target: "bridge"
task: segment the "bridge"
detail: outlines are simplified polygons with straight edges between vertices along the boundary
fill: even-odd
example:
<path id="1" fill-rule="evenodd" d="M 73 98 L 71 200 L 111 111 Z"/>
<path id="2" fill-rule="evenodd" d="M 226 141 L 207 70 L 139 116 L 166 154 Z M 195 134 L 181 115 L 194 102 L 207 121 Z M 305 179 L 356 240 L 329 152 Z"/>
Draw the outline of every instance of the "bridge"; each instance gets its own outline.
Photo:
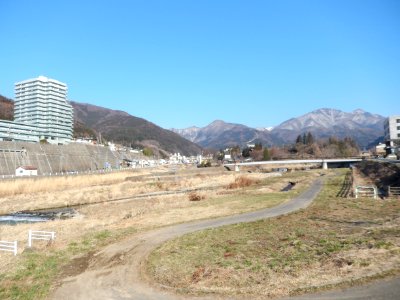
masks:
<path id="1" fill-rule="evenodd" d="M 268 165 L 280 165 L 303 164 L 321 164 L 323 169 L 328 169 L 328 165 L 336 164 L 336 165 L 340 164 L 341 165 L 346 164 L 344 165 L 349 165 L 363 160 L 360 158 L 336 158 L 334 159 L 325 159 L 291 160 L 280 160 L 264 161 L 250 162 L 246 162 L 230 163 L 224 164 L 224 167 L 234 167 L 235 171 L 239 171 L 241 166 L 247 166 Z"/>

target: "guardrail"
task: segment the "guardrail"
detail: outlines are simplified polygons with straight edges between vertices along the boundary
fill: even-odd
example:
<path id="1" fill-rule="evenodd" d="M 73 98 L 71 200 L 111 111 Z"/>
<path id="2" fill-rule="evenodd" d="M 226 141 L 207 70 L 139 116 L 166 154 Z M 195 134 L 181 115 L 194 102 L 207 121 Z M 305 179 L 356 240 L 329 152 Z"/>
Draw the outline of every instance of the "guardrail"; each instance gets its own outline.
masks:
<path id="1" fill-rule="evenodd" d="M 3 251 L 9 252 L 13 252 L 14 256 L 17 255 L 17 241 L 9 242 L 11 241 L 0 241 L 0 250 Z"/>
<path id="2" fill-rule="evenodd" d="M 41 231 L 37 231 L 29 230 L 28 237 L 28 247 L 32 247 L 32 240 L 42 240 L 53 241 L 55 238 L 55 232 Z"/>

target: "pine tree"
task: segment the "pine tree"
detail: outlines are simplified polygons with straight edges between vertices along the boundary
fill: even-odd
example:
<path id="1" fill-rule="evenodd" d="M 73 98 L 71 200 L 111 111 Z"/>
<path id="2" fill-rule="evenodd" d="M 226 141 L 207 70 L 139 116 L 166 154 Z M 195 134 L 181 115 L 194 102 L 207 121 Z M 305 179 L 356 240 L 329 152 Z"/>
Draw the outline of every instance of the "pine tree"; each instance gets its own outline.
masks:
<path id="1" fill-rule="evenodd" d="M 299 135 L 298 136 L 296 139 L 296 144 L 302 143 L 302 137 L 303 136 Z"/>
<path id="2" fill-rule="evenodd" d="M 271 160 L 270 154 L 268 148 L 265 147 L 263 153 L 263 159 L 264 161 Z"/>
<path id="3" fill-rule="evenodd" d="M 312 134 L 310 133 L 312 132 L 308 132 L 306 139 L 306 144 L 308 145 L 312 145 L 314 142 L 314 138 Z"/>

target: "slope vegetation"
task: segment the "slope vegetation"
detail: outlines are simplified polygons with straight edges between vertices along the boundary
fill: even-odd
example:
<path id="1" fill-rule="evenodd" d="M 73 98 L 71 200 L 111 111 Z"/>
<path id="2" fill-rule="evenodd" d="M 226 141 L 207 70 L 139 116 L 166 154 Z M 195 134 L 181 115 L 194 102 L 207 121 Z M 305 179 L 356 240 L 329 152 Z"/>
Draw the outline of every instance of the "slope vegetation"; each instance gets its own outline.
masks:
<path id="1" fill-rule="evenodd" d="M 201 148 L 195 144 L 185 139 L 173 132 L 162 128 L 144 119 L 132 116 L 126 112 L 108 109 L 90 104 L 84 104 L 76 102 L 70 102 L 74 108 L 75 121 L 82 124 L 87 127 L 92 129 L 101 134 L 106 140 L 122 143 L 126 145 L 139 146 L 150 146 L 158 150 L 162 153 L 165 151 L 173 153 L 180 153 L 186 155 L 200 154 Z"/>

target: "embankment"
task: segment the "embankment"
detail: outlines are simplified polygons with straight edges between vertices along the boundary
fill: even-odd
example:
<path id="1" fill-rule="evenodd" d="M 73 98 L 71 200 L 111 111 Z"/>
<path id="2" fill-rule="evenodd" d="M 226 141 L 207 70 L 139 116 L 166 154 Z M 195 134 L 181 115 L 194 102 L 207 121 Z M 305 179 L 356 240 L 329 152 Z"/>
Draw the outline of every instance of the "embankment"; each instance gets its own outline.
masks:
<path id="1" fill-rule="evenodd" d="M 39 175 L 44 175 L 64 172 L 91 171 L 103 169 L 107 166 L 113 168 L 119 168 L 121 164 L 126 160 L 134 160 L 140 158 L 138 154 L 127 152 L 112 151 L 107 147 L 72 143 L 68 145 L 56 145 L 21 142 L 12 142 L 0 141 L 0 175 L 15 175 L 15 169 L 21 166 L 33 166 L 37 168 Z"/>

